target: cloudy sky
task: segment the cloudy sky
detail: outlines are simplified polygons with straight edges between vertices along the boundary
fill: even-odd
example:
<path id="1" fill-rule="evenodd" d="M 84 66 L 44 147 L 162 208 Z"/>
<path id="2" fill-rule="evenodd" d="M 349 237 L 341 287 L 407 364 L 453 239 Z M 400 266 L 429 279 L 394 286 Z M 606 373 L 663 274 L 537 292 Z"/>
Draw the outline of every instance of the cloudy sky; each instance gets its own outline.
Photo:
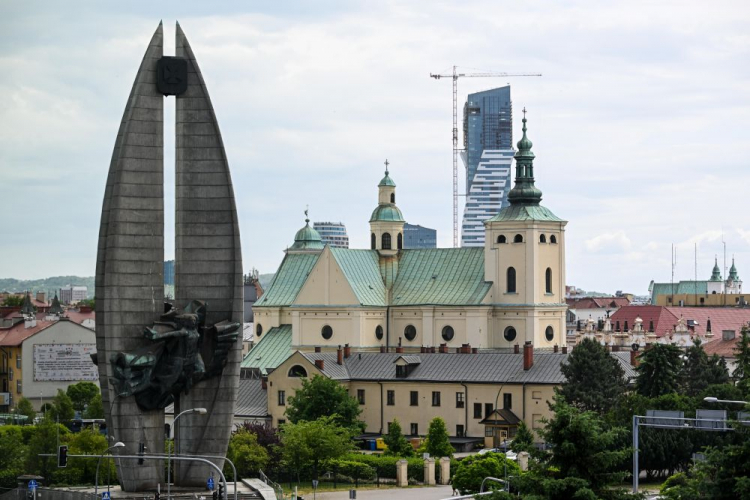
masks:
<path id="1" fill-rule="evenodd" d="M 160 19 L 165 21 L 165 54 L 174 52 L 174 20 L 179 20 L 197 56 L 210 91 L 230 161 L 238 205 L 245 267 L 273 273 L 303 222 L 306 204 L 313 220 L 344 221 L 354 247 L 368 247 L 368 218 L 377 201 L 376 189 L 386 157 L 399 190 L 399 205 L 408 221 L 437 229 L 439 246 L 451 246 L 451 80 L 430 80 L 429 72 L 448 72 L 453 64 L 469 71 L 540 72 L 541 78 L 466 78 L 459 81 L 459 100 L 469 93 L 511 83 L 516 141 L 520 132 L 520 108 L 529 109 L 529 138 L 535 143 L 537 184 L 544 192 L 544 204 L 567 221 L 567 283 L 589 290 L 645 292 L 651 279 L 669 282 L 671 245 L 677 245 L 676 278 L 693 279 L 695 243 L 699 280 L 709 277 L 715 254 L 736 255 L 740 276 L 750 278 L 750 11 L 748 1 L 639 2 L 563 1 L 360 2 L 337 0 L 266 2 L 1 2 L 0 7 L 0 185 L 2 189 L 3 236 L 0 245 L 0 277 L 33 278 L 69 274 L 94 274 L 99 216 L 110 156 L 122 111 L 145 48 Z M 174 98 L 165 105 L 165 177 L 174 173 Z M 166 183 L 168 214 L 175 191 Z M 173 239 L 173 218 L 167 218 L 167 240 Z"/>

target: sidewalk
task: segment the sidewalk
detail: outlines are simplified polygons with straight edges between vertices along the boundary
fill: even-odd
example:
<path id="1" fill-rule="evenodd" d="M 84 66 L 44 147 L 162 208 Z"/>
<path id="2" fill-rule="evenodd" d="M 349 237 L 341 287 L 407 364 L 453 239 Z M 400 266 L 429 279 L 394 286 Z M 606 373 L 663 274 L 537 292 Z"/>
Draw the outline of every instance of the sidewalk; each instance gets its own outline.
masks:
<path id="1" fill-rule="evenodd" d="M 438 485 L 433 487 L 420 487 L 379 489 L 357 490 L 357 500 L 366 500 L 383 499 L 387 498 L 390 500 L 436 500 L 451 497 L 453 490 L 451 486 Z M 349 490 L 333 492 L 320 492 L 316 494 L 315 500 L 349 500 Z M 312 500 L 314 496 L 310 493 L 304 496 L 304 500 Z"/>

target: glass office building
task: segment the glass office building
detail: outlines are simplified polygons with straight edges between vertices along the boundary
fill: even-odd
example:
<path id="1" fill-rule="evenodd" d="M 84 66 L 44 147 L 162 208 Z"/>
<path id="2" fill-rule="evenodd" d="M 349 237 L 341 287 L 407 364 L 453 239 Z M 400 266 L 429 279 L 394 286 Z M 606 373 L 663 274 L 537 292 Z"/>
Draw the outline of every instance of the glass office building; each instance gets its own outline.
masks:
<path id="1" fill-rule="evenodd" d="M 484 229 L 483 222 L 497 213 L 502 207 L 507 205 L 507 194 L 511 186 L 511 167 L 514 151 L 512 147 L 512 105 L 510 95 L 510 85 L 468 95 L 464 108 L 464 151 L 461 155 L 466 169 L 466 200 L 463 217 L 461 236 L 462 246 L 484 246 Z"/>
<path id="2" fill-rule="evenodd" d="M 413 224 L 405 223 L 403 228 L 404 242 L 403 248 L 407 249 L 426 248 L 437 248 L 436 234 L 436 230 Z"/>
<path id="3" fill-rule="evenodd" d="M 324 244 L 330 245 L 332 247 L 349 248 L 349 238 L 344 224 L 340 222 L 336 223 L 332 222 L 314 222 L 313 227 L 319 234 Z"/>

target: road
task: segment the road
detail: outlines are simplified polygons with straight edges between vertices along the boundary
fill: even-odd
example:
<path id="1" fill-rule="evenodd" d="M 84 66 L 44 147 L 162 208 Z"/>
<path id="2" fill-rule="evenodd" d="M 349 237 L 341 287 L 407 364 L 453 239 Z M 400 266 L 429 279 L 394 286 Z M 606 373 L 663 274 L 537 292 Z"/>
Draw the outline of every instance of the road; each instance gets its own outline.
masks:
<path id="1" fill-rule="evenodd" d="M 407 488 L 372 489 L 364 490 L 357 490 L 357 500 L 366 500 L 383 499 L 387 498 L 390 500 L 436 500 L 451 497 L 453 491 L 451 486 L 437 486 L 433 487 Z M 349 490 L 329 492 L 318 492 L 315 500 L 349 500 Z M 308 494 L 303 498 L 306 500 L 312 500 L 314 495 Z"/>

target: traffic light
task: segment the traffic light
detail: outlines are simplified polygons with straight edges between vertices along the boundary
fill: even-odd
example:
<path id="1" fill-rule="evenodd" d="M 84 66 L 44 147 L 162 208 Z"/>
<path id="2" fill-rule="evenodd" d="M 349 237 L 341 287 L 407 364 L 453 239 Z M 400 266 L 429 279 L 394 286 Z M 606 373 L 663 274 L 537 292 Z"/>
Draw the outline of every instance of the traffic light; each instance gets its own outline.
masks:
<path id="1" fill-rule="evenodd" d="M 219 500 L 223 500 L 224 499 L 223 482 L 222 484 L 220 481 L 218 490 Z"/>
<path id="2" fill-rule="evenodd" d="M 212 492 L 212 500 L 219 500 L 218 493 L 217 489 Z"/>
<path id="3" fill-rule="evenodd" d="M 67 466 L 67 458 L 68 446 L 66 445 L 60 445 L 58 448 L 58 466 L 59 468 L 63 468 Z"/>
<path id="4" fill-rule="evenodd" d="M 155 494 L 154 499 L 155 500 L 160 500 L 160 493 L 158 490 Z"/>

